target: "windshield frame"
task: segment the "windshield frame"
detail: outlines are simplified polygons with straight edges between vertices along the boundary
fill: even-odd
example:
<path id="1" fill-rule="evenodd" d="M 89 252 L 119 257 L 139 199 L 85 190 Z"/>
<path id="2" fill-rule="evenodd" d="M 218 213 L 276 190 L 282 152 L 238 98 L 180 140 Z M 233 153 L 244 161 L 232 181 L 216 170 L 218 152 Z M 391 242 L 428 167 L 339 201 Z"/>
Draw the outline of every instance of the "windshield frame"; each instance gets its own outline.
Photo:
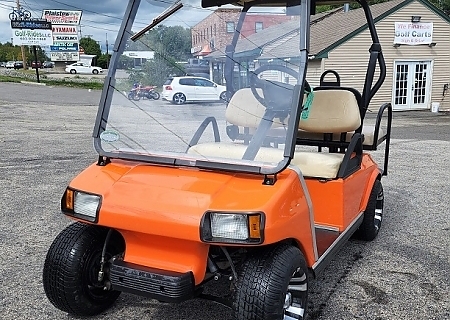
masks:
<path id="1" fill-rule="evenodd" d="M 128 38 L 132 33 L 131 29 L 133 25 L 141 0 L 129 0 L 114 46 L 109 68 L 105 79 L 93 132 L 94 147 L 100 157 L 137 161 L 162 165 L 195 167 L 199 168 L 230 171 L 263 174 L 276 174 L 288 167 L 293 157 L 295 149 L 298 125 L 303 102 L 303 92 L 304 92 L 309 49 L 310 14 L 311 10 L 309 0 L 301 0 L 300 31 L 299 77 L 297 82 L 294 86 L 291 107 L 291 116 L 289 121 L 283 157 L 276 167 L 270 167 L 253 160 L 251 166 L 241 162 L 237 163 L 228 158 L 222 161 L 203 161 L 190 155 L 168 154 L 145 154 L 121 152 L 112 152 L 106 151 L 102 148 L 100 134 L 105 131 L 111 106 L 115 83 L 115 76 L 120 56 L 124 49 Z M 227 46 L 227 60 L 232 59 L 237 40 L 233 40 L 231 46 Z M 259 130 L 264 134 L 268 128 Z M 235 34 L 241 31 L 236 27 Z M 259 150 L 262 145 L 256 146 Z M 240 13 L 245 16 L 245 11 Z M 243 11 L 249 10 L 250 6 Z"/>

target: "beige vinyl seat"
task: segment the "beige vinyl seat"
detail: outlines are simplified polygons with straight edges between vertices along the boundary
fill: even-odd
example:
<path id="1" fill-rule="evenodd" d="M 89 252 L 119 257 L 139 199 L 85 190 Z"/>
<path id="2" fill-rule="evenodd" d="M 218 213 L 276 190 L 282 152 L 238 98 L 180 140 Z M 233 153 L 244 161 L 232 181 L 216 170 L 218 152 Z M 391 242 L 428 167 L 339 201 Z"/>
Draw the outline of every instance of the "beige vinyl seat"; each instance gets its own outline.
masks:
<path id="1" fill-rule="evenodd" d="M 309 118 L 301 120 L 299 129 L 312 134 L 321 134 L 326 133 L 337 134 L 343 132 L 353 131 L 360 127 L 361 121 L 358 103 L 353 93 L 345 90 L 328 90 L 326 91 L 317 91 L 310 109 Z M 343 161 L 345 154 L 341 153 L 336 153 L 296 151 L 291 164 L 299 167 L 305 177 L 333 179 L 337 177 Z M 234 125 L 256 129 L 264 114 L 265 108 L 254 97 L 249 87 L 236 92 L 229 103 L 226 112 L 226 120 Z M 189 148 L 188 153 L 206 157 L 216 157 L 232 159 L 242 159 L 248 145 L 241 143 L 215 142 L 195 145 Z M 254 160 L 264 162 L 277 163 L 282 159 L 284 150 L 276 148 L 261 147 Z M 279 128 L 284 129 L 287 119 L 275 119 L 271 130 Z M 333 108 L 329 107 L 332 102 Z"/>

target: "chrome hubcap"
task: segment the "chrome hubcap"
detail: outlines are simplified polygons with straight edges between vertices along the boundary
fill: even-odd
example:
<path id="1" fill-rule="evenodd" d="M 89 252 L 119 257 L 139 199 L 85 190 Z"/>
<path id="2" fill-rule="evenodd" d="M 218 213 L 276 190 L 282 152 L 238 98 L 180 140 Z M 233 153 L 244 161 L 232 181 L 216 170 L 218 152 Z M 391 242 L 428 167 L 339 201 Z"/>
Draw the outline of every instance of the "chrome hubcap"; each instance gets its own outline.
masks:
<path id="1" fill-rule="evenodd" d="M 292 303 L 292 296 L 290 292 L 287 292 L 286 296 L 285 297 L 284 309 L 287 309 Z"/>
<path id="2" fill-rule="evenodd" d="M 290 320 L 303 319 L 305 311 L 306 302 L 307 294 L 307 277 L 305 273 L 299 267 L 293 274 L 288 286 L 288 290 L 286 294 L 283 309 L 284 307 L 284 320 Z"/>
<path id="3" fill-rule="evenodd" d="M 383 192 L 382 191 L 377 195 L 376 204 L 376 205 L 374 217 L 374 224 L 376 229 L 379 229 L 380 227 L 383 216 L 384 196 Z"/>

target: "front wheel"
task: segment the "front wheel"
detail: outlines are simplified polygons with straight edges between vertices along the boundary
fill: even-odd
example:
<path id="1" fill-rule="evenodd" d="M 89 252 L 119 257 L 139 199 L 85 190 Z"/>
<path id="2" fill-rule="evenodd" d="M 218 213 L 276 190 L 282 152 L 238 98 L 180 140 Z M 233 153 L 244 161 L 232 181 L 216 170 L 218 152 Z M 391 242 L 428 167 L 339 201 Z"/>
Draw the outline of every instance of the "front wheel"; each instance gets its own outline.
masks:
<path id="1" fill-rule="evenodd" d="M 282 244 L 269 248 L 265 248 L 262 250 L 257 250 L 249 255 L 242 265 L 236 283 L 236 289 L 233 304 L 233 308 L 235 319 L 242 320 L 305 319 L 307 302 L 308 286 L 308 272 L 305 260 L 300 250 L 293 246 L 286 244 Z"/>
<path id="2" fill-rule="evenodd" d="M 106 282 L 109 276 L 105 275 L 103 280 L 99 280 L 100 263 L 104 244 L 109 229 L 80 223 L 74 223 L 66 228 L 56 237 L 47 254 L 43 270 L 43 284 L 45 293 L 52 304 L 57 308 L 68 313 L 79 316 L 90 316 L 98 314 L 110 307 L 119 296 L 121 292 L 108 289 Z M 124 251 L 124 242 L 118 233 L 113 232 L 106 250 L 105 261 L 109 261 L 114 256 Z M 108 270 L 108 265 L 103 269 Z"/>
<path id="3" fill-rule="evenodd" d="M 77 73 L 75 69 L 71 69 L 70 72 L 72 74 L 76 74 Z"/>
<path id="4" fill-rule="evenodd" d="M 227 93 L 226 91 L 225 91 L 221 93 L 219 99 L 223 102 L 228 102 Z"/>
<path id="5" fill-rule="evenodd" d="M 92 71 L 94 75 L 96 75 L 100 72 L 99 71 L 95 69 Z"/>

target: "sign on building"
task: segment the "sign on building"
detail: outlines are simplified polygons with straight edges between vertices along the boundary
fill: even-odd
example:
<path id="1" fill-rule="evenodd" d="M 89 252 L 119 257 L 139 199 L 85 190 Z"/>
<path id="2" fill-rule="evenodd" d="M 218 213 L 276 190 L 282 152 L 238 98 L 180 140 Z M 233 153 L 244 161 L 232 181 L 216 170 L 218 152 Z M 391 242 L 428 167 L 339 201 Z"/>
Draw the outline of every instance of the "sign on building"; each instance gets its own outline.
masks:
<path id="1" fill-rule="evenodd" d="M 394 44 L 409 45 L 415 45 L 428 44 L 432 43 L 433 29 L 433 22 L 426 23 L 416 22 L 418 23 L 406 22 L 395 22 L 395 29 Z"/>

